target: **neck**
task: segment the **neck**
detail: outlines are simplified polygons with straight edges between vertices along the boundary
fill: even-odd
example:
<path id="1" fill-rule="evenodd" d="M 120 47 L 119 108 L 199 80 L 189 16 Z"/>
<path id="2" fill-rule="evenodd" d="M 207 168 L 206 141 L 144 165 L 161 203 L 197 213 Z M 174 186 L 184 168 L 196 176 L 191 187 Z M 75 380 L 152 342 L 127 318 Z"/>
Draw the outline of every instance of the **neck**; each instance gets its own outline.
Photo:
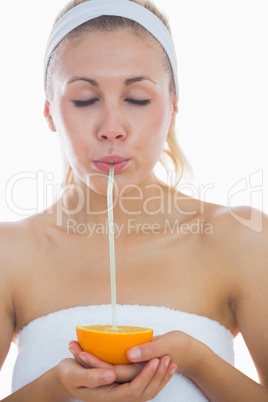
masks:
<path id="1" fill-rule="evenodd" d="M 150 222 L 155 221 L 157 214 L 165 214 L 165 207 L 166 191 L 173 191 L 162 183 L 153 175 L 138 186 L 136 184 L 133 188 L 129 187 L 129 191 L 125 191 L 120 194 L 113 197 L 114 205 L 113 212 L 114 218 L 114 222 L 120 223 L 124 223 L 131 219 L 134 219 L 140 222 Z M 67 217 L 74 219 L 78 223 L 105 223 L 108 217 L 107 208 L 107 195 L 98 194 L 81 182 L 76 182 L 74 188 L 69 191 L 63 198 Z"/>

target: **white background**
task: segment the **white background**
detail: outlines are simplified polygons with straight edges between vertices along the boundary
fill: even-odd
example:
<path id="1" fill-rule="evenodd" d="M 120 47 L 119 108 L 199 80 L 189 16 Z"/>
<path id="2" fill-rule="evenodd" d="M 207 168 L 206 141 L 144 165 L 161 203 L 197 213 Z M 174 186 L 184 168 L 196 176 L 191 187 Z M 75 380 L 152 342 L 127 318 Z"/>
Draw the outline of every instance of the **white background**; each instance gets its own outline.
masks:
<path id="1" fill-rule="evenodd" d="M 268 0 L 155 0 L 156 4 L 169 15 L 178 57 L 180 92 L 180 109 L 177 121 L 179 140 L 194 170 L 197 189 L 206 186 L 205 201 L 235 205 L 252 205 L 268 213 L 268 170 L 267 166 L 268 130 Z M 5 200 L 6 186 L 11 186 L 13 176 L 23 172 L 29 172 L 28 179 L 18 181 L 13 187 L 14 202 L 21 208 L 28 209 L 28 213 L 34 213 L 46 206 L 53 199 L 53 185 L 61 182 L 61 152 L 56 135 L 49 131 L 42 113 L 44 100 L 42 63 L 47 37 L 56 14 L 66 2 L 65 0 L 26 0 L 0 1 L 0 36 L 1 48 L 0 81 L 1 85 L 0 154 L 0 220 L 5 221 L 21 219 L 10 199 Z M 237 367 L 253 378 L 257 377 L 240 337 L 235 342 L 237 357 Z M 0 398 L 8 393 L 10 372 L 16 352 L 13 348 L 0 376 Z M 44 188 L 37 189 L 35 178 L 38 170 L 44 178 Z"/>

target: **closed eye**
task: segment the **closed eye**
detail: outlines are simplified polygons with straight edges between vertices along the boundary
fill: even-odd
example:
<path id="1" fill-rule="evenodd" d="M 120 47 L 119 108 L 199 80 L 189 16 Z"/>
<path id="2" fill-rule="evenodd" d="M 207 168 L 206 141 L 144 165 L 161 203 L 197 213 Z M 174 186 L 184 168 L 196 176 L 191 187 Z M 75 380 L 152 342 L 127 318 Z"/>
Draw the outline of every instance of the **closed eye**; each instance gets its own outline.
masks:
<path id="1" fill-rule="evenodd" d="M 151 102 L 152 101 L 145 99 L 147 100 L 142 100 L 130 99 L 126 98 L 128 99 L 125 99 L 125 101 L 133 104 L 136 105 L 144 106 L 150 104 Z"/>
<path id="2" fill-rule="evenodd" d="M 76 108 L 77 107 L 84 107 L 89 106 L 94 104 L 100 99 L 96 98 L 93 98 L 95 99 L 91 99 L 83 101 L 77 100 L 73 100 L 73 102 Z"/>
<path id="3" fill-rule="evenodd" d="M 92 99 L 91 99 L 83 101 L 77 100 L 73 100 L 75 107 L 84 107 L 92 105 L 96 103 L 99 99 L 98 98 L 94 98 Z M 130 99 L 128 98 L 124 100 L 126 101 L 126 102 L 134 104 L 134 105 L 143 106 L 147 105 L 151 103 L 151 101 L 147 99 L 146 100 L 142 100 Z"/>

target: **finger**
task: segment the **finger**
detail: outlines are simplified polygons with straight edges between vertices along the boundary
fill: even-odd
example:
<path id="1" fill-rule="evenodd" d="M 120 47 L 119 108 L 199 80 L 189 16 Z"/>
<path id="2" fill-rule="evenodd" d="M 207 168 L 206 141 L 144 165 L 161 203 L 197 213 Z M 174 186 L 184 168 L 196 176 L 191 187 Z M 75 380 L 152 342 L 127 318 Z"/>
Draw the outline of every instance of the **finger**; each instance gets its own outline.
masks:
<path id="1" fill-rule="evenodd" d="M 142 373 L 136 377 L 130 384 L 131 389 L 136 391 L 138 392 L 138 396 L 141 397 L 148 386 L 148 385 L 152 380 L 159 366 L 160 360 L 158 359 L 153 359 L 145 365 L 144 369 L 140 372 Z"/>
<path id="2" fill-rule="evenodd" d="M 153 377 L 148 385 L 144 391 L 143 395 L 142 396 L 147 399 L 151 399 L 155 397 L 160 390 L 162 389 L 161 385 L 167 373 L 169 362 L 170 364 L 170 359 L 168 356 L 164 356 L 159 360 L 159 364 L 155 373 Z"/>
<path id="3" fill-rule="evenodd" d="M 133 380 L 141 371 L 145 363 L 130 364 L 126 365 L 112 365 L 108 363 L 104 362 L 93 355 L 87 352 L 81 352 L 76 359 L 81 365 L 80 361 L 83 362 L 83 367 L 98 368 L 111 368 L 115 370 L 116 374 L 116 381 L 120 383 L 129 382 Z"/>
<path id="4" fill-rule="evenodd" d="M 71 383 L 78 388 L 84 387 L 89 388 L 94 388 L 113 383 L 116 378 L 116 374 L 114 370 L 110 369 L 101 368 L 87 369 L 83 367 L 74 360 L 70 359 L 66 359 L 65 367 L 64 369 L 65 375 L 65 379 Z"/>
<path id="5" fill-rule="evenodd" d="M 160 361 L 158 367 L 154 376 L 144 392 L 143 397 L 151 399 L 155 397 L 166 385 L 170 380 L 174 374 L 177 368 L 176 364 L 172 363 L 170 363 L 170 359 L 169 356 L 165 356 L 160 359 Z"/>
<path id="6" fill-rule="evenodd" d="M 167 354 L 166 347 L 162 347 L 162 342 L 157 340 L 152 342 L 142 344 L 137 347 L 131 348 L 127 351 L 127 355 L 128 359 L 132 362 L 142 362 L 151 360 L 155 358 L 159 358 Z"/>
<path id="7" fill-rule="evenodd" d="M 83 351 L 81 347 L 78 342 L 73 340 L 73 342 L 72 340 L 69 344 L 69 350 L 71 349 L 77 353 L 78 354 L 82 352 Z"/>
<path id="8" fill-rule="evenodd" d="M 85 382 L 86 386 L 90 388 L 94 388 L 102 386 L 113 383 L 116 379 L 116 374 L 114 370 L 108 369 L 99 368 L 95 369 L 88 369 L 86 374 L 85 377 Z"/>
<path id="9" fill-rule="evenodd" d="M 110 364 L 103 361 L 99 359 L 95 356 L 87 352 L 83 352 L 79 354 L 79 358 L 89 367 L 96 368 L 112 368 L 114 367 Z"/>
<path id="10" fill-rule="evenodd" d="M 77 362 L 81 365 L 86 368 L 90 367 L 84 360 L 79 357 L 80 353 L 83 352 L 83 351 L 79 344 L 75 341 L 71 341 L 69 344 L 69 350 L 72 354 Z"/>
<path id="11" fill-rule="evenodd" d="M 87 368 L 89 367 L 92 368 L 112 368 L 113 366 L 107 363 L 102 361 L 95 356 L 87 352 L 84 352 L 77 341 L 71 341 L 69 344 L 69 349 L 78 363 Z"/>
<path id="12" fill-rule="evenodd" d="M 118 365 L 113 366 L 116 372 L 116 381 L 119 383 L 131 382 L 141 371 L 144 366 L 144 363 L 136 363 L 138 364 Z"/>
<path id="13" fill-rule="evenodd" d="M 157 390 L 155 395 L 157 395 L 166 385 L 171 379 L 176 372 L 177 368 L 177 365 L 174 363 L 172 363 L 168 365 L 168 368 L 166 374 L 160 384 Z"/>
<path id="14" fill-rule="evenodd" d="M 159 359 L 154 359 L 147 363 L 144 367 L 141 372 L 132 382 L 123 384 L 116 388 L 111 389 L 111 397 L 116 391 L 117 400 L 132 400 L 140 398 L 146 388 L 152 379 L 157 369 L 159 363 Z"/>

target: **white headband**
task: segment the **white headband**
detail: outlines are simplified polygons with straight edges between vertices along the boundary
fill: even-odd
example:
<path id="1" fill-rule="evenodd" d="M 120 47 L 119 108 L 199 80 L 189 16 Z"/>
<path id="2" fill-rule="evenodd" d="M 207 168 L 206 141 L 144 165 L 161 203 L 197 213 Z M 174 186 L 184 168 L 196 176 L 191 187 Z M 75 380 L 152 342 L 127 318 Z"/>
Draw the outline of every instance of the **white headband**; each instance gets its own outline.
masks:
<path id="1" fill-rule="evenodd" d="M 88 21 L 95 18 L 106 15 L 123 17 L 137 22 L 155 37 L 162 46 L 166 52 L 172 68 L 177 97 L 179 92 L 178 90 L 177 67 L 176 56 L 171 36 L 167 28 L 157 16 L 149 10 L 138 4 L 128 0 L 89 0 L 73 8 L 65 14 L 62 17 L 55 25 L 53 28 L 48 41 L 44 62 L 45 78 L 45 84 L 47 69 L 51 55 L 54 50 L 63 38 L 69 33 L 79 26 Z"/>

